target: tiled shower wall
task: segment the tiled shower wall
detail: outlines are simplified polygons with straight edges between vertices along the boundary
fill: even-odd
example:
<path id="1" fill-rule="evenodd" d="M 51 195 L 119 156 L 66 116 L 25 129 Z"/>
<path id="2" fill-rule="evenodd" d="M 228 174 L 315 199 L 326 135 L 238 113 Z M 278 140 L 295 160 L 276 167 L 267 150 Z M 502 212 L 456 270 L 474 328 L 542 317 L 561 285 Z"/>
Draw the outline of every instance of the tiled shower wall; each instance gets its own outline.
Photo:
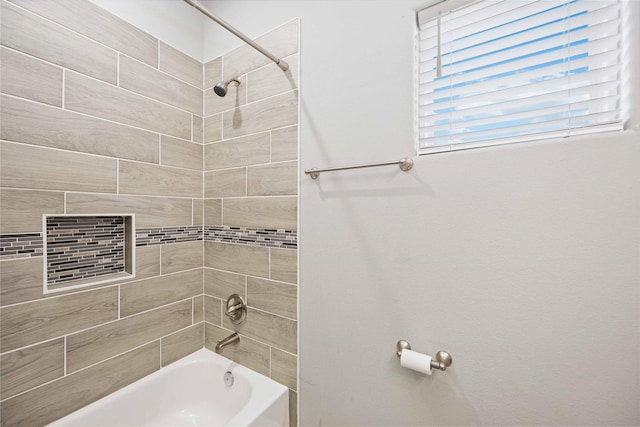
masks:
<path id="1" fill-rule="evenodd" d="M 239 345 L 225 348 L 222 354 L 280 382 L 291 389 L 292 421 L 294 426 L 297 383 L 297 252 L 294 239 L 297 229 L 298 154 L 297 149 L 298 99 L 298 22 L 292 21 L 256 40 L 290 65 L 286 73 L 248 46 L 243 46 L 205 64 L 204 121 L 204 213 L 205 230 L 235 234 L 241 237 L 236 240 L 204 238 L 205 346 L 213 350 L 217 341 L 237 330 L 242 336 Z M 243 325 L 235 325 L 222 315 L 223 301 L 234 292 L 246 297 L 249 312 Z M 221 99 L 210 89 L 221 79 L 238 78 L 240 85 L 231 82 L 227 95 Z M 253 234 L 259 239 L 269 239 L 269 247 L 251 240 L 246 234 Z"/>
<path id="2" fill-rule="evenodd" d="M 295 406 L 297 338 L 296 245 L 261 245 L 242 236 L 250 231 L 269 241 L 296 233 L 297 91 L 297 22 L 264 35 L 263 43 L 293 63 L 285 83 L 270 65 L 241 47 L 225 56 L 225 77 L 229 71 L 243 76 L 243 100 L 231 90 L 226 98 L 212 99 L 206 91 L 222 75 L 221 59 L 204 65 L 84 0 L 1 0 L 1 149 L 0 233 L 3 237 L 21 235 L 41 237 L 42 214 L 136 214 L 136 279 L 75 291 L 44 295 L 42 255 L 37 252 L 0 257 L 0 348 L 2 425 L 43 425 L 83 406 L 203 346 L 209 347 L 232 327 L 222 320 L 221 305 L 231 291 L 246 295 L 250 308 L 239 347 L 226 349 L 224 354 L 290 387 Z M 213 238 L 218 232 L 236 239 Z"/>

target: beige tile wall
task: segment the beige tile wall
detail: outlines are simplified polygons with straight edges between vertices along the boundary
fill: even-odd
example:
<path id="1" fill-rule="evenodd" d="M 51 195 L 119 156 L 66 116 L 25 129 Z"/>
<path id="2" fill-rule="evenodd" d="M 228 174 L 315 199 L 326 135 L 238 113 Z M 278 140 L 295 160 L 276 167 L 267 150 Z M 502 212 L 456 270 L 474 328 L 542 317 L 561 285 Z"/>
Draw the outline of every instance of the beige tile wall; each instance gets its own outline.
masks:
<path id="1" fill-rule="evenodd" d="M 43 213 L 135 213 L 137 228 L 202 225 L 203 214 L 203 64 L 185 55 L 85 0 L 1 1 L 0 92 L 1 143 L 0 233 L 40 233 Z M 203 243 L 199 241 L 136 248 L 136 279 L 53 294 L 43 294 L 43 262 L 41 256 L 0 260 L 0 392 L 2 425 L 44 425 L 203 347 Z"/>
<path id="2" fill-rule="evenodd" d="M 137 228 L 200 225 L 227 225 L 297 230 L 298 22 L 290 22 L 257 40 L 292 66 L 284 73 L 245 45 L 205 65 L 85 0 L 1 0 L 0 149 L 2 187 L 0 191 L 0 233 L 41 233 L 41 214 L 135 213 Z M 223 354 L 291 388 L 292 419 L 296 418 L 297 364 L 297 250 L 211 242 L 207 241 L 136 247 L 136 278 L 130 280 L 47 295 L 42 293 L 42 257 L 0 260 L 0 392 L 2 425 L 45 425 L 204 346 L 212 350 L 218 340 L 237 330 L 241 335 L 241 344 L 224 349 Z M 222 303 L 232 292 L 244 295 L 250 308 L 247 323 L 237 326 L 222 318 Z M 213 84 L 232 75 L 242 80 L 239 88 L 232 84 L 225 100 L 212 94 Z M 69 14 L 69 2 L 77 13 Z"/>
<path id="3" fill-rule="evenodd" d="M 292 21 L 256 40 L 289 63 L 290 69 L 285 72 L 245 45 L 205 64 L 204 173 L 204 225 L 214 225 L 297 230 L 298 161 L 298 21 Z M 287 386 L 291 391 L 291 419 L 296 420 L 297 378 L 297 323 L 298 315 L 297 250 L 254 246 L 206 241 L 204 251 L 205 279 L 205 346 L 213 350 L 217 341 L 237 330 L 241 336 L 240 344 L 222 349 L 222 354 Z M 223 303 L 232 292 L 244 296 L 249 307 L 246 322 L 235 326 L 222 313 Z M 237 77 L 241 86 L 230 85 L 226 98 L 216 97 L 211 88 L 223 78 Z"/>

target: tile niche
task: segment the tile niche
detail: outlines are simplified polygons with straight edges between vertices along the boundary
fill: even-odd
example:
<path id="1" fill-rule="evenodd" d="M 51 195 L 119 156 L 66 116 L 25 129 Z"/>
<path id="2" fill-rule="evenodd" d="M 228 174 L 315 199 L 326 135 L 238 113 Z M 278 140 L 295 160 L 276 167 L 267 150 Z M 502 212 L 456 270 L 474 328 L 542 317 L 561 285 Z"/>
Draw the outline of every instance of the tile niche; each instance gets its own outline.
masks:
<path id="1" fill-rule="evenodd" d="M 44 293 L 56 292 L 115 281 L 134 277 L 135 265 L 135 243 L 134 214 L 110 215 L 57 215 L 43 215 L 43 243 Z"/>

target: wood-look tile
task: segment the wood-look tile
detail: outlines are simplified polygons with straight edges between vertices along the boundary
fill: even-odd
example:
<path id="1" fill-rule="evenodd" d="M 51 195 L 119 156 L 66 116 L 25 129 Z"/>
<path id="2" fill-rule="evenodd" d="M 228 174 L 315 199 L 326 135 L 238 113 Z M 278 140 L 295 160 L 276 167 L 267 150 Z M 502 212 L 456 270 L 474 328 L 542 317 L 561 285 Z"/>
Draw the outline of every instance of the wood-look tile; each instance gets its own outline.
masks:
<path id="1" fill-rule="evenodd" d="M 0 76 L 0 90 L 4 93 L 60 107 L 62 106 L 62 68 L 50 64 L 6 48 L 0 47 L 0 63 L 2 63 L 2 72 Z"/>
<path id="2" fill-rule="evenodd" d="M 2 400 L 60 377 L 64 375 L 64 337 L 30 347 L 4 354 L 0 358 L 0 375 L 2 379 L 0 383 L 1 395 Z"/>
<path id="3" fill-rule="evenodd" d="M 204 321 L 204 297 L 205 296 L 202 295 L 195 297 L 193 299 L 193 305 L 194 315 L 193 322 L 194 324 L 199 323 Z"/>
<path id="4" fill-rule="evenodd" d="M 158 276 L 160 273 L 160 255 L 161 245 L 154 245 L 150 246 L 142 246 L 136 247 L 135 279 L 138 280 L 146 278 Z"/>
<path id="5" fill-rule="evenodd" d="M 205 172 L 204 181 L 204 198 L 210 198 L 230 197 L 239 196 L 246 196 L 246 168 L 236 168 L 232 169 Z"/>
<path id="6" fill-rule="evenodd" d="M 212 89 L 205 89 L 204 94 L 204 115 L 209 116 L 226 111 L 231 110 L 231 116 L 237 117 L 237 108 L 245 104 L 246 104 L 246 78 L 242 76 L 238 78 L 240 82 L 239 86 L 236 82 L 232 82 L 228 85 L 226 95 L 223 97 L 218 96 Z"/>
<path id="7" fill-rule="evenodd" d="M 116 191 L 117 160 L 64 151 L 60 151 L 20 144 L 1 142 L 0 146 L 1 154 L 1 168 L 0 172 L 3 186 L 19 188 L 99 192 L 107 193 Z"/>
<path id="8" fill-rule="evenodd" d="M 153 227 L 180 226 L 190 224 L 192 215 L 192 204 L 190 199 L 182 198 L 154 197 L 91 194 L 75 193 L 67 193 L 67 213 L 93 213 L 98 212 L 107 214 L 112 213 L 136 213 L 136 228 Z"/>
<path id="9" fill-rule="evenodd" d="M 204 323 L 200 323 L 186 329 L 167 336 L 161 339 L 162 357 L 162 365 L 163 367 L 184 357 L 202 348 L 204 343 Z"/>
<path id="10" fill-rule="evenodd" d="M 232 110 L 225 111 L 223 114 L 223 133 L 225 138 L 232 138 L 269 130 L 295 124 L 298 122 L 298 91 L 292 91 L 286 93 L 245 105 L 240 106 Z"/>
<path id="11" fill-rule="evenodd" d="M 298 426 L 298 397 L 296 392 L 289 390 L 289 422 L 291 426 Z"/>
<path id="12" fill-rule="evenodd" d="M 296 195 L 298 192 L 298 161 L 292 161 L 251 167 L 247 168 L 247 195 L 252 196 L 263 196 Z"/>
<path id="13" fill-rule="evenodd" d="M 254 41 L 269 51 L 275 56 L 279 58 L 283 58 L 295 54 L 298 50 L 298 19 L 289 22 L 276 29 L 265 34 Z M 241 75 L 272 62 L 270 60 L 248 45 L 243 45 L 224 55 L 223 59 L 224 67 L 224 78 L 231 76 Z"/>
<path id="14" fill-rule="evenodd" d="M 41 59 L 110 83 L 115 84 L 117 68 L 117 53 L 110 49 L 77 34 L 61 26 L 33 14 L 4 1 L 1 6 L 1 29 L 3 45 Z"/>
<path id="15" fill-rule="evenodd" d="M 125 317 L 149 310 L 168 304 L 190 298 L 203 293 L 203 274 L 201 269 L 197 269 L 184 272 L 156 277 L 121 285 L 120 290 L 120 316 Z"/>
<path id="16" fill-rule="evenodd" d="M 293 90 L 298 88 L 298 67 L 299 55 L 298 54 L 283 58 L 289 66 L 289 70 L 283 71 L 277 64 L 273 63 L 249 73 L 247 79 L 247 102 L 252 102 L 282 93 Z"/>
<path id="17" fill-rule="evenodd" d="M 217 114 L 212 116 L 206 117 L 204 119 L 204 137 L 204 143 L 209 143 L 219 141 L 222 139 L 222 114 Z"/>
<path id="18" fill-rule="evenodd" d="M 160 41 L 159 69 L 200 89 L 203 89 L 203 75 L 204 71 L 203 64 L 199 61 L 180 51 Z"/>
<path id="19" fill-rule="evenodd" d="M 222 313 L 224 301 L 220 299 L 208 296 L 204 296 L 204 301 L 205 305 L 204 306 L 205 311 L 204 312 L 205 322 L 218 326 L 222 326 Z"/>
<path id="20" fill-rule="evenodd" d="M 67 150 L 153 163 L 159 163 L 159 136 L 154 133 L 68 111 L 5 96 L 2 96 L 0 107 L 0 116 L 2 123 L 0 138 L 4 140 Z"/>
<path id="21" fill-rule="evenodd" d="M 175 332 L 192 324 L 192 306 L 191 299 L 133 316 L 67 336 L 67 373 L 73 372 L 164 336 Z"/>
<path id="22" fill-rule="evenodd" d="M 258 339 L 262 342 L 277 347 L 290 353 L 297 354 L 297 321 L 279 316 L 253 309 L 250 306 L 247 311 L 247 316 L 245 321 L 240 324 L 234 324 L 225 316 L 222 327 L 236 331 L 251 338 Z"/>
<path id="23" fill-rule="evenodd" d="M 244 298 L 246 298 L 246 294 L 245 290 L 246 286 L 246 276 L 229 272 L 205 268 L 204 281 L 204 292 L 205 294 L 225 300 L 232 294 L 238 294 Z"/>
<path id="24" fill-rule="evenodd" d="M 0 261 L 0 305 L 4 306 L 24 302 L 31 301 L 52 296 L 43 294 L 43 261 L 41 256 Z M 135 280 L 158 276 L 160 272 L 160 245 L 136 247 L 136 271 Z M 118 281 L 87 287 L 86 290 L 95 289 L 133 281 L 129 278 Z M 56 296 L 77 292 L 76 290 L 56 292 Z"/>
<path id="25" fill-rule="evenodd" d="M 193 199 L 193 225 L 203 225 L 204 223 L 204 200 L 202 199 Z"/>
<path id="26" fill-rule="evenodd" d="M 224 225 L 264 228 L 272 228 L 292 230 L 297 230 L 297 197 L 294 196 L 290 197 L 264 197 L 229 199 L 224 201 L 223 210 L 223 219 Z"/>
<path id="27" fill-rule="evenodd" d="M 33 300 L 41 298 L 43 293 L 43 261 L 42 257 L 32 257 L 28 258 L 24 258 L 0 261 L 0 305 L 4 306 Z"/>
<path id="28" fill-rule="evenodd" d="M 119 86 L 121 87 L 195 114 L 202 115 L 202 90 L 175 78 L 165 73 L 121 54 L 119 66 Z"/>
<path id="29" fill-rule="evenodd" d="M 268 278 L 269 270 L 269 257 L 268 248 L 262 247 L 205 241 L 205 266 L 211 268 L 255 276 Z"/>
<path id="30" fill-rule="evenodd" d="M 161 139 L 161 164 L 167 166 L 171 166 L 202 171 L 203 146 L 200 144 L 171 137 L 162 134 Z"/>
<path id="31" fill-rule="evenodd" d="M 271 279 L 296 284 L 297 282 L 297 259 L 298 251 L 295 249 L 288 249 L 270 248 L 270 252 L 271 262 L 270 267 Z"/>
<path id="32" fill-rule="evenodd" d="M 3 188 L 0 192 L 0 233 L 17 233 L 38 232 L 42 232 L 42 214 L 49 214 L 64 213 L 64 193 L 60 192 L 29 190 L 16 190 Z"/>
<path id="33" fill-rule="evenodd" d="M 274 162 L 292 160 L 298 160 L 298 125 L 283 128 L 277 129 L 271 131 L 271 161 Z"/>
<path id="34" fill-rule="evenodd" d="M 204 217 L 205 225 L 222 225 L 222 199 L 204 199 Z"/>
<path id="35" fill-rule="evenodd" d="M 166 274 L 203 267 L 203 241 L 193 241 L 191 242 L 185 242 L 166 244 L 162 246 L 162 274 Z"/>
<path id="36" fill-rule="evenodd" d="M 192 141 L 199 143 L 204 143 L 204 119 L 201 117 L 193 114 L 192 119 Z"/>
<path id="37" fill-rule="evenodd" d="M 28 426 L 33 427 L 45 425 L 95 401 L 159 369 L 160 365 L 160 342 L 156 341 L 77 373 L 65 377 L 10 399 L 1 402 L 2 426 Z"/>
<path id="38" fill-rule="evenodd" d="M 287 353 L 275 348 L 271 348 L 271 378 L 276 381 L 284 385 L 292 390 L 297 390 L 297 356 Z"/>
<path id="39" fill-rule="evenodd" d="M 107 288 L 50 298 L 18 305 L 0 308 L 0 339 L 3 352 L 34 344 L 117 319 L 117 290 L 115 286 Z"/>
<path id="40" fill-rule="evenodd" d="M 270 159 L 270 136 L 268 132 L 230 139 L 219 142 L 205 145 L 205 149 L 204 153 L 205 159 L 205 171 L 268 163 Z"/>
<path id="41" fill-rule="evenodd" d="M 65 76 L 65 105 L 67 109 L 137 127 L 166 134 L 183 139 L 191 139 L 191 114 L 187 112 L 165 104 L 114 86 L 102 83 L 69 71 Z"/>
<path id="42" fill-rule="evenodd" d="M 247 277 L 247 301 L 248 306 L 252 307 L 268 312 L 293 319 L 297 319 L 297 286 L 290 284 L 286 284 L 270 280 Z"/>
<path id="43" fill-rule="evenodd" d="M 240 342 L 234 344 L 226 347 L 220 351 L 221 355 L 228 358 L 261 374 L 267 376 L 269 375 L 269 362 L 270 360 L 269 347 L 246 336 L 241 336 Z M 205 347 L 211 351 L 215 351 L 215 347 L 218 342 L 229 335 L 234 332 L 208 323 L 205 323 Z"/>
<path id="44" fill-rule="evenodd" d="M 222 57 L 218 57 L 205 63 L 204 68 L 204 88 L 207 89 L 214 87 L 218 83 L 222 81 Z"/>
<path id="45" fill-rule="evenodd" d="M 83 0 L 10 0 L 20 6 L 81 34 L 148 64 L 157 67 L 158 51 L 158 40 L 131 24 L 89 1 Z"/>
<path id="46" fill-rule="evenodd" d="M 133 162 L 125 161 L 120 161 L 119 172 L 119 190 L 121 194 L 155 195 L 162 196 L 201 197 L 202 193 L 202 173 L 198 171 Z"/>

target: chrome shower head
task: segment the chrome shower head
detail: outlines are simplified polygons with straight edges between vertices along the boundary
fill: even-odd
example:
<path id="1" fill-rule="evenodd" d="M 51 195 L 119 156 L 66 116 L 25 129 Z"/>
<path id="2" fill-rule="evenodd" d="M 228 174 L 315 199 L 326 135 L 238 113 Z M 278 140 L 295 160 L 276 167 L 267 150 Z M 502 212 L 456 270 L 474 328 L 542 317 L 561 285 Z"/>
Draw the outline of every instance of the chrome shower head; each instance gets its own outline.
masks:
<path id="1" fill-rule="evenodd" d="M 218 96 L 223 97 L 227 94 L 228 85 L 232 82 L 236 82 L 236 85 L 240 85 L 240 81 L 235 78 L 233 78 L 227 81 L 221 82 L 214 86 L 214 91 Z"/>

